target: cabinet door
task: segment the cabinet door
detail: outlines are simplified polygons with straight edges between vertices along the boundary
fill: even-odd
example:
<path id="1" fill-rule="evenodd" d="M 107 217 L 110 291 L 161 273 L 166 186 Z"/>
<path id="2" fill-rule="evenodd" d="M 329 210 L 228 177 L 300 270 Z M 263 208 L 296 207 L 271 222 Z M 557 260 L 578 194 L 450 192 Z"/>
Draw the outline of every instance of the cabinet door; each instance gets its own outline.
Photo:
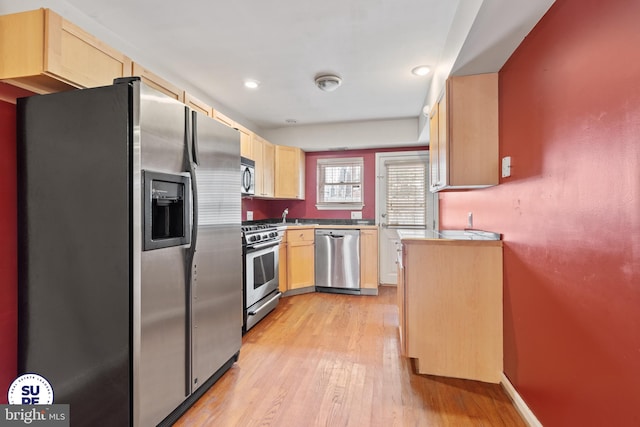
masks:
<path id="1" fill-rule="evenodd" d="M 447 184 L 452 187 L 484 187 L 498 184 L 499 157 L 498 146 L 498 73 L 453 77 L 448 82 L 447 110 L 448 122 L 447 134 L 449 163 L 448 180 Z"/>
<path id="2" fill-rule="evenodd" d="M 220 122 L 230 127 L 235 128 L 237 127 L 236 123 L 231 119 L 217 110 L 213 110 L 213 117 Z"/>
<path id="3" fill-rule="evenodd" d="M 275 151 L 275 198 L 300 199 L 304 199 L 304 153 L 300 148 L 277 145 Z"/>
<path id="4" fill-rule="evenodd" d="M 47 72 L 54 74 L 81 87 L 95 87 L 112 84 L 114 78 L 127 76 L 131 76 L 131 60 L 123 54 L 112 48 L 50 10 L 45 9 L 45 18 L 48 22 L 45 35 L 46 56 L 45 65 Z"/>
<path id="5" fill-rule="evenodd" d="M 439 103 L 436 103 L 432 109 L 429 122 L 430 130 L 429 155 L 430 181 L 430 190 L 434 191 L 439 188 L 440 184 L 439 151 L 440 147 L 439 134 Z"/>
<path id="6" fill-rule="evenodd" d="M 263 172 L 264 168 L 263 151 L 263 140 L 257 134 L 252 134 L 252 158 L 255 162 L 255 196 L 265 196 L 264 187 L 264 177 Z"/>
<path id="7" fill-rule="evenodd" d="M 0 69 L 0 79 L 22 88 L 38 93 L 48 93 L 65 90 L 75 87 L 94 87 L 112 84 L 114 78 L 131 76 L 131 59 L 107 45 L 49 9 L 40 9 L 31 11 L 0 16 L 0 55 L 2 62 Z"/>
<path id="8" fill-rule="evenodd" d="M 286 239 L 286 232 L 280 245 L 279 252 L 279 291 L 285 293 L 288 289 L 288 283 L 287 272 L 288 268 L 287 255 L 287 249 L 288 247 Z"/>
<path id="9" fill-rule="evenodd" d="M 192 109 L 196 111 L 209 117 L 211 117 L 213 113 L 213 109 L 208 105 L 202 101 L 190 94 L 185 91 L 183 95 L 183 103 L 190 107 Z"/>
<path id="10" fill-rule="evenodd" d="M 360 232 L 360 251 L 361 259 L 360 272 L 361 288 L 370 289 L 375 289 L 377 292 L 378 284 L 378 231 L 374 229 L 362 229 Z"/>
<path id="11" fill-rule="evenodd" d="M 498 78 L 497 73 L 476 75 L 451 77 L 447 82 L 444 94 L 432 111 L 430 118 L 430 191 L 482 188 L 498 184 Z"/>
<path id="12" fill-rule="evenodd" d="M 263 189 L 263 196 L 268 197 L 274 197 L 275 193 L 274 189 L 275 185 L 275 145 L 265 140 L 263 140 Z"/>
<path id="13" fill-rule="evenodd" d="M 287 285 L 289 290 L 298 289 L 315 285 L 314 256 L 315 245 L 314 244 L 315 232 L 314 228 L 291 228 L 286 231 L 287 247 Z"/>
<path id="14" fill-rule="evenodd" d="M 438 123 L 437 128 L 438 136 L 437 169 L 437 187 L 440 188 L 446 187 L 449 183 L 448 179 L 449 167 L 448 158 L 449 150 L 448 127 L 448 103 L 447 94 L 445 94 L 440 102 L 438 106 Z"/>
<path id="15" fill-rule="evenodd" d="M 314 260 L 314 252 L 315 244 L 306 242 L 301 244 L 288 243 L 287 253 L 288 257 L 288 289 L 292 290 L 307 287 L 314 286 L 315 281 Z"/>
<path id="16" fill-rule="evenodd" d="M 239 128 L 241 139 L 241 156 L 254 160 L 253 152 L 252 147 L 252 137 L 251 132 L 242 128 Z"/>
<path id="17" fill-rule="evenodd" d="M 259 197 L 274 197 L 274 179 L 275 157 L 275 146 L 254 133 L 252 136 L 252 153 L 255 164 L 255 195 Z"/>
<path id="18" fill-rule="evenodd" d="M 134 76 L 139 76 L 143 83 L 159 91 L 176 100 L 183 101 L 183 93 L 184 91 L 161 77 L 150 71 L 139 64 L 134 62 L 133 64 L 132 71 Z"/>

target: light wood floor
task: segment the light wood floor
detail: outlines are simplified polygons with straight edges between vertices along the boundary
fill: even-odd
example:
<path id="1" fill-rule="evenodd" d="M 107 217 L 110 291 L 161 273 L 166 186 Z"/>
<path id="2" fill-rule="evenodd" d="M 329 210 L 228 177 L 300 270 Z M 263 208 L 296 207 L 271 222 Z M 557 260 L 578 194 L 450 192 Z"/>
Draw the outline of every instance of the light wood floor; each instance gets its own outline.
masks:
<path id="1" fill-rule="evenodd" d="M 239 361 L 177 422 L 176 426 L 350 426 L 356 427 L 373 426 L 464 426 L 509 427 L 526 426 L 500 385 L 414 374 L 412 363 L 399 354 L 398 320 L 394 287 L 380 287 L 380 296 L 356 296 L 315 293 L 283 298 L 277 309 L 244 336 Z"/>

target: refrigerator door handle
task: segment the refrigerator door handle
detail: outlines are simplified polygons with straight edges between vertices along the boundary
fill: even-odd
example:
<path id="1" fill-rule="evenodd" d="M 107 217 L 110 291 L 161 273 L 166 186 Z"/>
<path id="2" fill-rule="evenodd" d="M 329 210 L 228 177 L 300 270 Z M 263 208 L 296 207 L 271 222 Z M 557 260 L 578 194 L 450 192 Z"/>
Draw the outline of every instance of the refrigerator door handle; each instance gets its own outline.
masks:
<path id="1" fill-rule="evenodd" d="M 196 165 L 200 164 L 199 163 L 198 156 L 198 141 L 196 129 L 197 129 L 197 115 L 195 111 L 192 111 L 192 124 L 193 134 L 191 142 L 191 154 L 188 160 Z M 189 147 L 189 141 L 187 141 L 187 147 Z M 187 108 L 189 107 L 184 107 Z"/>
<path id="2" fill-rule="evenodd" d="M 191 244 L 186 250 L 186 287 L 185 291 L 186 305 L 186 314 L 185 331 L 186 335 L 185 346 L 186 361 L 192 360 L 193 336 L 192 328 L 193 320 L 194 261 L 197 243 L 198 229 L 198 197 L 196 177 L 196 170 L 195 154 L 192 150 L 196 147 L 196 119 L 195 114 L 191 117 L 189 108 L 185 106 L 185 161 L 187 170 L 190 176 L 191 186 L 192 213 L 191 234 Z M 185 381 L 185 396 L 191 395 L 192 386 L 192 364 L 188 363 L 184 365 L 186 370 Z"/>

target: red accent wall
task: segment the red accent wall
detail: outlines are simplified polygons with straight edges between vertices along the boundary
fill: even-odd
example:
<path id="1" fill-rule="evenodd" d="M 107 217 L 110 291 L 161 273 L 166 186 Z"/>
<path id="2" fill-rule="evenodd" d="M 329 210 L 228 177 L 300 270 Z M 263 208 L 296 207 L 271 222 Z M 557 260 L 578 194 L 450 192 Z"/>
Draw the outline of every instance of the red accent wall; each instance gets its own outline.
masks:
<path id="1" fill-rule="evenodd" d="M 246 221 L 246 210 L 254 211 L 254 220 L 259 220 L 273 218 L 280 218 L 285 208 L 289 209 L 288 218 L 307 219 L 351 219 L 350 210 L 316 210 L 316 185 L 317 159 L 325 158 L 363 157 L 364 167 L 364 206 L 362 212 L 362 219 L 375 220 L 375 187 L 376 183 L 375 172 L 375 154 L 381 152 L 410 151 L 429 150 L 424 145 L 415 147 L 406 147 L 383 149 L 349 150 L 345 151 L 312 152 L 306 153 L 305 160 L 306 173 L 305 186 L 306 196 L 304 201 L 283 200 L 242 199 L 242 219 Z"/>
<path id="2" fill-rule="evenodd" d="M 441 228 L 464 228 L 468 211 L 474 212 L 474 227 L 504 233 L 504 259 L 505 373 L 544 426 L 640 426 L 640 210 L 640 32 L 638 28 L 640 2 L 624 0 L 557 0 L 500 71 L 500 156 L 512 156 L 512 176 L 502 180 L 500 185 L 486 190 L 440 194 Z"/>
<path id="3" fill-rule="evenodd" d="M 15 105 L 0 101 L 0 200 L 2 200 L 0 211 L 0 375 L 0 404 L 6 404 L 8 387 L 15 378 L 17 373 L 17 212 L 17 196 L 16 189 L 17 185 L 16 168 L 16 112 Z"/>

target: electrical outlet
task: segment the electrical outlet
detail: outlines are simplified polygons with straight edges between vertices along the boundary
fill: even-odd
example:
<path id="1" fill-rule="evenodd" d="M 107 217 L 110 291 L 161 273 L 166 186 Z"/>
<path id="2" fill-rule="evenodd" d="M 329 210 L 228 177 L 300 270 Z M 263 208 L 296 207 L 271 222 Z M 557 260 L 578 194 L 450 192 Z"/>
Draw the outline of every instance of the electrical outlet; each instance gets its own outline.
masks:
<path id="1" fill-rule="evenodd" d="M 502 158 L 502 173 L 501 175 L 503 178 L 508 177 L 511 175 L 510 171 L 511 167 L 511 158 L 512 157 L 509 156 Z"/>
<path id="2" fill-rule="evenodd" d="M 247 216 L 247 221 L 252 221 L 253 219 L 253 211 L 248 211 L 246 212 Z"/>
<path id="3" fill-rule="evenodd" d="M 351 219 L 362 219 L 362 212 L 360 211 L 352 211 L 351 214 Z"/>

